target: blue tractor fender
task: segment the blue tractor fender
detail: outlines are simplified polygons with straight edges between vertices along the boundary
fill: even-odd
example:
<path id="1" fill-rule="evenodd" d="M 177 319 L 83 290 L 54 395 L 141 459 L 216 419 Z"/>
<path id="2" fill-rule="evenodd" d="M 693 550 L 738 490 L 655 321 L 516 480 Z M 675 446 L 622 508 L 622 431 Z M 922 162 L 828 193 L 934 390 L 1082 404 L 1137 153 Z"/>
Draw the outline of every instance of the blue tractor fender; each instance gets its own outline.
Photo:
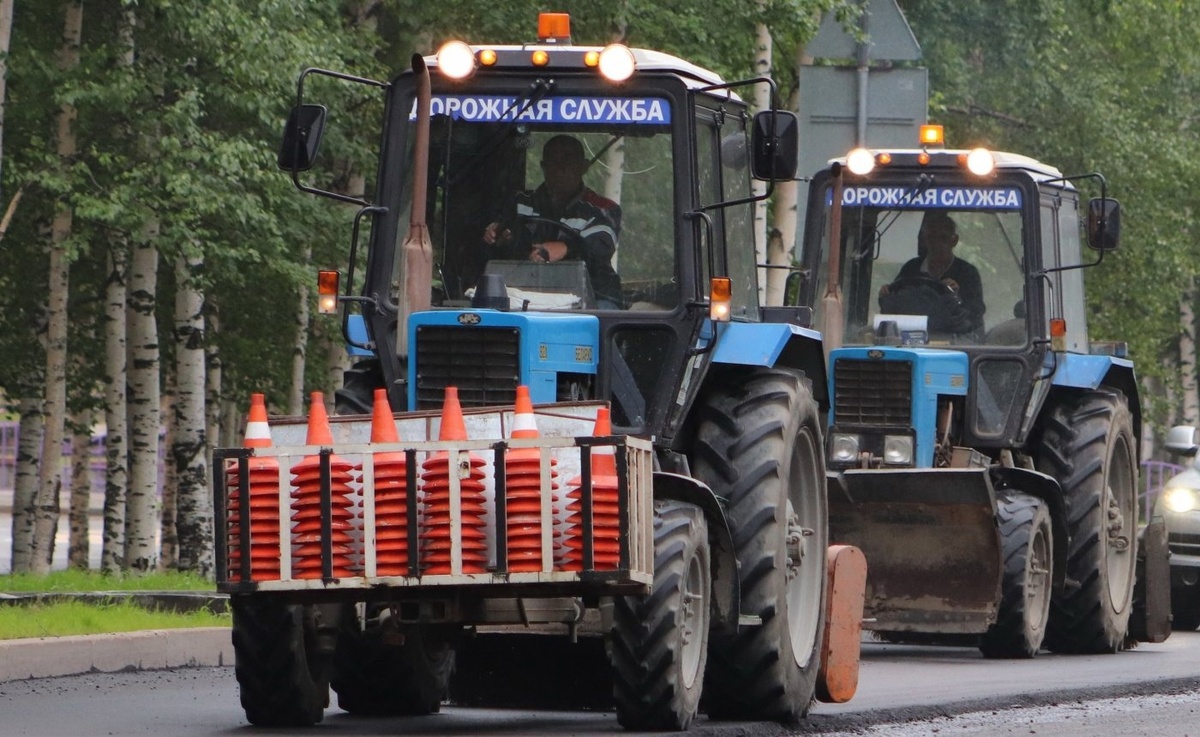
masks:
<path id="1" fill-rule="evenodd" d="M 1134 438 L 1141 438 L 1142 417 L 1138 387 L 1134 371 L 1133 362 L 1128 359 L 1107 355 L 1090 355 L 1067 353 L 1051 354 L 1050 360 L 1057 360 L 1051 382 L 1052 387 L 1095 390 L 1105 385 L 1119 390 L 1126 396 L 1133 421 Z"/>
<path id="2" fill-rule="evenodd" d="M 809 379 L 814 397 L 822 408 L 828 408 L 827 380 L 822 335 L 816 330 L 788 323 L 725 323 L 720 325 L 712 360 L 716 364 L 768 367 L 784 367 L 799 370 Z"/>
<path id="3" fill-rule="evenodd" d="M 737 632 L 740 609 L 740 591 L 739 576 L 734 545 L 723 506 L 715 494 L 706 484 L 688 476 L 672 473 L 655 471 L 653 475 L 653 492 L 655 500 L 670 500 L 696 505 L 704 514 L 708 525 L 711 556 L 712 599 L 713 603 L 711 625 L 715 631 L 731 635 Z"/>

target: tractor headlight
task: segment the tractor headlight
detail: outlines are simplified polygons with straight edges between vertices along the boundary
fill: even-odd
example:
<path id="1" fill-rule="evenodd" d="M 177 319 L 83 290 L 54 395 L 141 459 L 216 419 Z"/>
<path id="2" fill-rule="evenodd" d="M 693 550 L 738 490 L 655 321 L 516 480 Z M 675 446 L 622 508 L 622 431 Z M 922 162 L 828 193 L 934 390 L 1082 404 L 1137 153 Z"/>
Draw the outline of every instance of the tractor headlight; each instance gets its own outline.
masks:
<path id="1" fill-rule="evenodd" d="M 883 461 L 885 465 L 893 466 L 906 465 L 913 465 L 913 440 L 911 436 L 905 435 L 887 435 L 884 439 Z"/>
<path id="2" fill-rule="evenodd" d="M 1163 500 L 1164 506 L 1169 510 L 1176 513 L 1185 513 L 1197 509 L 1197 498 L 1196 491 L 1192 489 L 1183 487 L 1176 487 L 1165 490 Z"/>
<path id="3" fill-rule="evenodd" d="M 861 438 L 858 434 L 835 433 L 830 436 L 830 461 L 836 463 L 850 463 L 857 461 L 861 445 Z"/>

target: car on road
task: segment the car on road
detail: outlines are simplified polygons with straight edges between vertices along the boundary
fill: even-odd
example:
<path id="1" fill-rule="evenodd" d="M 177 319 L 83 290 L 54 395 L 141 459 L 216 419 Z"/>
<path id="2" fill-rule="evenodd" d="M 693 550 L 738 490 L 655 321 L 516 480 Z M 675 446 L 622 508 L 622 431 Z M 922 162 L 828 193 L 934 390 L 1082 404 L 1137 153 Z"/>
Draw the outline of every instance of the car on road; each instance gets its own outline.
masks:
<path id="1" fill-rule="evenodd" d="M 1200 454 L 1200 432 L 1193 426 L 1182 425 L 1173 427 L 1169 432 L 1165 446 L 1168 452 L 1188 459 L 1184 469 L 1169 479 L 1156 500 L 1155 514 L 1163 517 L 1167 528 L 1170 553 L 1171 593 L 1173 628 L 1177 630 L 1195 630 L 1200 624 Z"/>

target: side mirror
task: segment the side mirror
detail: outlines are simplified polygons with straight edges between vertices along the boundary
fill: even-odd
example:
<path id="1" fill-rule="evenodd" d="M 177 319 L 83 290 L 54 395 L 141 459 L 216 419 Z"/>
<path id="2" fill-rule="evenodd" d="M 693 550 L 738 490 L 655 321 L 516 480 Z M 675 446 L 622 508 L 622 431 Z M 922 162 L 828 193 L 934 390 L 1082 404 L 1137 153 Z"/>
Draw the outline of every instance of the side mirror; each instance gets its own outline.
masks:
<path id="1" fill-rule="evenodd" d="M 320 146 L 327 110 L 325 106 L 314 104 L 304 104 L 292 109 L 286 124 L 278 157 L 278 165 L 281 169 L 294 172 L 307 171 L 312 168 Z"/>
<path id="2" fill-rule="evenodd" d="M 1191 456 L 1195 454 L 1200 447 L 1197 445 L 1196 438 L 1197 431 L 1195 427 L 1184 425 L 1172 427 L 1168 433 L 1164 447 L 1168 452 L 1178 455 Z"/>
<path id="3" fill-rule="evenodd" d="M 798 163 L 798 136 L 799 126 L 797 116 L 789 111 L 763 111 L 755 114 L 752 131 L 752 142 L 751 173 L 754 178 L 769 181 L 783 181 L 795 179 Z"/>
<path id="4" fill-rule="evenodd" d="M 1094 198 L 1089 201 L 1087 220 L 1087 233 L 1088 245 L 1095 250 L 1105 252 L 1115 251 L 1119 248 L 1120 230 L 1120 204 L 1112 198 Z"/>

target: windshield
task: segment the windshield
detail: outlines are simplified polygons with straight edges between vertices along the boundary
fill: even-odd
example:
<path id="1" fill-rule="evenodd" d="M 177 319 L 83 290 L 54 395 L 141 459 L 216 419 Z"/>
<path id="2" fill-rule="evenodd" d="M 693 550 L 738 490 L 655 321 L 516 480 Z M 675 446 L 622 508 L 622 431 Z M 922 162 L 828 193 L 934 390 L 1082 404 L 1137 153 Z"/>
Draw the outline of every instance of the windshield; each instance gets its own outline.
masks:
<path id="1" fill-rule="evenodd" d="M 675 307 L 674 200 L 670 100 L 649 96 L 605 97 L 590 95 L 549 94 L 537 84 L 515 94 L 435 94 L 432 105 L 428 223 L 436 260 L 443 305 L 468 304 L 483 273 L 503 277 L 512 309 L 669 309 Z M 407 223 L 401 223 L 398 238 L 407 237 Z"/>
<path id="2" fill-rule="evenodd" d="M 920 190 L 896 186 L 875 185 L 846 187 L 842 219 L 843 245 L 840 267 L 845 341 L 847 345 L 880 343 L 878 336 L 900 344 L 1022 346 L 1026 343 L 1024 291 L 1022 192 L 1013 186 L 992 188 L 936 186 Z M 828 210 L 830 198 L 827 194 L 824 253 L 828 254 Z M 827 255 L 822 268 L 821 283 L 828 279 Z"/>

